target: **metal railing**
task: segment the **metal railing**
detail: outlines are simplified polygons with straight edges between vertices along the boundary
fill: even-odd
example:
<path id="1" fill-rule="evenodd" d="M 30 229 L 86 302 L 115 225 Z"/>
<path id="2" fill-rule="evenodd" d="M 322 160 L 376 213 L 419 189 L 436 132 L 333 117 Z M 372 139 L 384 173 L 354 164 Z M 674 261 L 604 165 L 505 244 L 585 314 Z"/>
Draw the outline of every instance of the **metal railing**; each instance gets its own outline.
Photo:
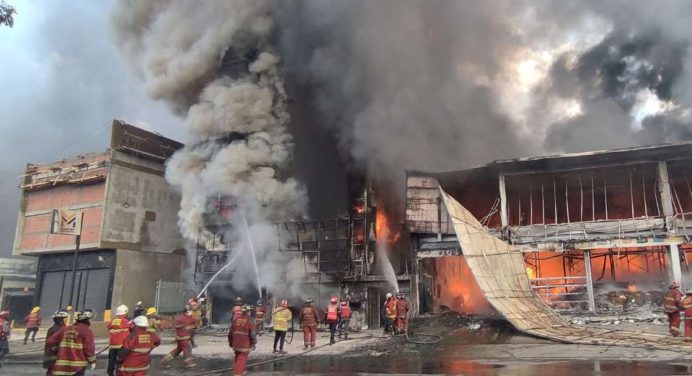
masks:
<path id="1" fill-rule="evenodd" d="M 559 311 L 561 307 L 568 307 L 567 309 L 573 308 L 573 305 L 581 305 L 584 303 L 588 305 L 593 298 L 589 296 L 587 285 L 588 281 L 586 276 L 567 276 L 563 277 L 553 277 L 531 278 L 530 282 L 535 293 L 550 306 Z M 568 297 L 575 297 L 575 299 L 568 299 Z"/>
<path id="2" fill-rule="evenodd" d="M 173 282 L 158 280 L 156 285 L 155 306 L 160 313 L 172 313 L 181 312 L 190 297 L 194 296 L 194 291 L 186 288 L 186 284 L 183 282 Z"/>

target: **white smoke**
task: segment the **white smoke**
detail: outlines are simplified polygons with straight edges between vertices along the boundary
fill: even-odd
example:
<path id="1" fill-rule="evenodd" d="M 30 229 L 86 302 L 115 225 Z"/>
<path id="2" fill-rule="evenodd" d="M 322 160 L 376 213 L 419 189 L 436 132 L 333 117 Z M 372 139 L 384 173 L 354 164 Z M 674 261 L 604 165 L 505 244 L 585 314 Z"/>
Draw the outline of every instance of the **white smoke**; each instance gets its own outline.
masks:
<path id="1" fill-rule="evenodd" d="M 263 278 L 262 287 L 273 289 L 279 278 L 302 277 L 302 270 L 296 270 L 294 262 L 277 252 L 275 231 L 268 232 L 267 223 L 295 218 L 304 214 L 307 206 L 307 196 L 304 187 L 295 179 L 282 175 L 292 156 L 293 140 L 287 129 L 289 118 L 286 107 L 286 94 L 277 67 L 279 60 L 270 43 L 273 25 L 271 10 L 276 2 L 265 0 L 191 2 L 179 0 L 155 1 L 133 1 L 121 0 L 114 13 L 116 40 L 128 62 L 143 80 L 151 97 L 164 100 L 184 118 L 189 135 L 188 144 L 168 161 L 166 179 L 181 191 L 182 196 L 179 224 L 183 235 L 193 243 L 197 242 L 210 249 L 222 239 L 205 227 L 215 198 L 230 199 L 234 204 L 234 218 L 244 218 L 248 221 Z M 235 261 L 234 286 L 239 289 L 256 279 L 246 233 L 239 230 L 239 223 L 233 223 L 230 232 L 222 235 L 225 246 L 243 255 Z M 227 55 L 247 66 L 247 71 L 223 75 L 223 58 Z"/>

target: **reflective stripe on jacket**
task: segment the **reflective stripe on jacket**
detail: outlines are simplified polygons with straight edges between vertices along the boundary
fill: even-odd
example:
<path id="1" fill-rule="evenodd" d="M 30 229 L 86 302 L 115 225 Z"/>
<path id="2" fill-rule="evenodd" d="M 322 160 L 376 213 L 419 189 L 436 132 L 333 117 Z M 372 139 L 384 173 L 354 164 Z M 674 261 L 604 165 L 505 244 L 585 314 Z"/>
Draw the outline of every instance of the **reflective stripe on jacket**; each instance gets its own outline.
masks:
<path id="1" fill-rule="evenodd" d="M 679 311 L 682 304 L 682 300 L 683 296 L 679 289 L 675 288 L 671 288 L 665 293 L 664 298 L 664 311 L 667 313 L 674 313 Z"/>
<path id="2" fill-rule="evenodd" d="M 341 309 L 341 319 L 345 320 L 351 318 L 352 312 L 349 306 L 342 306 Z"/>
<path id="3" fill-rule="evenodd" d="M 253 346 L 256 342 L 254 327 L 254 323 L 246 313 L 241 314 L 236 316 L 230 326 L 228 338 L 229 346 L 233 348 L 234 351 L 239 352 L 251 352 Z"/>
<path id="4" fill-rule="evenodd" d="M 109 334 L 109 343 L 111 349 L 117 349 L 121 348 L 124 341 L 128 336 L 132 327 L 132 325 L 128 318 L 124 315 L 119 315 L 110 322 L 108 326 Z"/>
<path id="5" fill-rule="evenodd" d="M 334 304 L 330 304 L 326 307 L 325 312 L 325 321 L 329 323 L 333 323 L 338 321 L 339 319 L 339 307 L 335 302 Z"/>
<path id="6" fill-rule="evenodd" d="M 53 375 L 73 375 L 78 372 L 89 364 L 96 361 L 95 352 L 94 336 L 88 324 L 79 322 L 76 324 L 62 329 L 50 337 L 47 341 L 47 345 L 51 347 L 57 347 L 57 358 L 53 370 Z"/>
<path id="7" fill-rule="evenodd" d="M 409 306 L 408 301 L 404 299 L 399 299 L 401 300 L 397 300 L 396 307 L 396 312 L 397 318 L 406 318 L 407 313 L 409 310 Z"/>
<path id="8" fill-rule="evenodd" d="M 196 325 L 196 322 L 194 318 L 183 313 L 176 318 L 174 323 L 175 331 L 176 329 L 175 339 L 179 341 L 182 340 L 189 340 L 191 337 Z"/>
<path id="9" fill-rule="evenodd" d="M 292 315 L 291 311 L 287 308 L 279 307 L 274 311 L 273 316 L 273 326 L 274 330 L 281 331 L 288 331 L 288 324 L 292 319 Z"/>
<path id="10" fill-rule="evenodd" d="M 304 306 L 301 310 L 299 314 L 299 319 L 304 327 L 307 326 L 316 326 L 319 322 L 318 313 L 316 308 L 311 306 Z"/>
<path id="11" fill-rule="evenodd" d="M 149 332 L 147 328 L 136 327 L 132 333 L 127 337 L 123 343 L 122 349 L 117 358 L 122 361 L 119 370 L 122 372 L 133 372 L 144 371 L 148 369 L 150 364 L 150 352 L 156 347 L 160 345 L 160 339 L 157 334 Z"/>
<path id="12" fill-rule="evenodd" d="M 40 314 L 38 313 L 31 313 L 24 318 L 24 323 L 26 328 L 36 328 L 40 327 L 41 321 Z"/>

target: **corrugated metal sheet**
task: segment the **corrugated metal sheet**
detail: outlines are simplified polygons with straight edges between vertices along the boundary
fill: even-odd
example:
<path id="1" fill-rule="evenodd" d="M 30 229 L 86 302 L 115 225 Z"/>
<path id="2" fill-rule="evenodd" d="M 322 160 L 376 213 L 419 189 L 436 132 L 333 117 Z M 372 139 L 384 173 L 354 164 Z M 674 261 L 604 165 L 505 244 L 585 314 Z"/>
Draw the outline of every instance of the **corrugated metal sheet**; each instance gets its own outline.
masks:
<path id="1" fill-rule="evenodd" d="M 685 343 L 682 338 L 642 332 L 631 332 L 589 328 L 570 324 L 545 304 L 533 290 L 526 272 L 524 259 L 519 249 L 511 246 L 507 243 L 488 234 L 476 218 L 453 198 L 442 190 L 442 197 L 449 211 L 464 256 L 480 288 L 491 305 L 519 330 L 525 333 L 561 342 L 580 344 L 609 345 L 663 349 L 688 353 L 692 348 L 692 343 Z"/>
<path id="2" fill-rule="evenodd" d="M 186 288 L 186 284 L 183 282 L 173 282 L 158 280 L 157 283 L 155 298 L 155 306 L 160 313 L 175 313 L 183 311 L 184 308 L 189 298 L 195 295 L 193 291 Z"/>

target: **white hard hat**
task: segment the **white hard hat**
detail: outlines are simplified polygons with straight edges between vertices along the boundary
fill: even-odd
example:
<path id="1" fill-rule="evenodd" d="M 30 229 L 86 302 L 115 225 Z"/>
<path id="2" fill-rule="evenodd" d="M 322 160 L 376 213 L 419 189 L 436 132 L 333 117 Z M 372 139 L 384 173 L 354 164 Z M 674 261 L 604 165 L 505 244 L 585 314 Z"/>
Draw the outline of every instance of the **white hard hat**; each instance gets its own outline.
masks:
<path id="1" fill-rule="evenodd" d="M 392 293 L 386 293 L 385 297 L 387 298 L 391 298 L 392 297 Z"/>
<path id="2" fill-rule="evenodd" d="M 138 316 L 134 318 L 133 322 L 135 326 L 140 327 L 145 327 L 143 328 L 149 327 L 149 323 L 147 317 L 143 316 Z"/>
<path id="3" fill-rule="evenodd" d="M 126 305 L 121 305 L 116 308 L 116 316 L 125 315 L 130 311 Z"/>

